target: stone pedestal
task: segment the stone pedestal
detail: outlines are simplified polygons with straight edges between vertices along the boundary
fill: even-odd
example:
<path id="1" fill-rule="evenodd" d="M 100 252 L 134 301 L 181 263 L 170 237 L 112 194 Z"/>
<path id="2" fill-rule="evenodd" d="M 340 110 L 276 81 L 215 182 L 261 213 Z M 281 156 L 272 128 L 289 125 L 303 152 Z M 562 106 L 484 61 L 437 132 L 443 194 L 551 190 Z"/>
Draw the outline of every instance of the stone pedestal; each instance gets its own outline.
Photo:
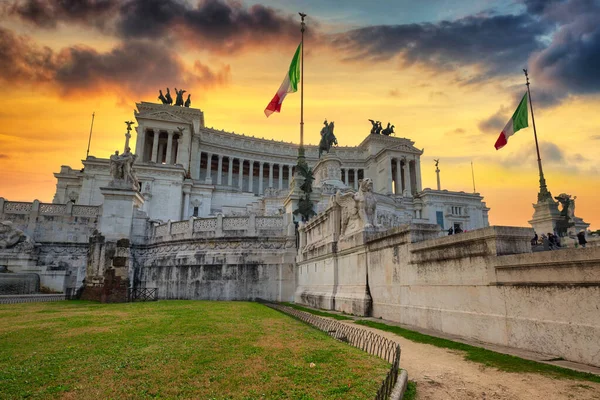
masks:
<path id="1" fill-rule="evenodd" d="M 558 203 L 550 199 L 539 202 L 533 205 L 535 211 L 534 212 L 532 220 L 528 221 L 536 233 L 540 236 L 543 234 L 554 233 L 558 222 L 562 220 L 560 212 L 558 209 Z"/>
<path id="2" fill-rule="evenodd" d="M 101 187 L 100 190 L 104 198 L 102 213 L 99 230 L 108 240 L 117 240 L 123 238 L 130 238 L 135 209 L 141 210 L 144 203 L 144 199 L 139 192 L 129 188 L 122 188 L 111 186 L 109 187 Z"/>
<path id="3" fill-rule="evenodd" d="M 340 159 L 333 154 L 327 154 L 318 161 L 313 170 L 315 179 L 314 184 L 315 187 L 321 187 L 324 192 L 333 191 L 334 193 L 338 189 L 345 189 L 346 185 L 341 181 L 341 167 L 342 163 Z"/>

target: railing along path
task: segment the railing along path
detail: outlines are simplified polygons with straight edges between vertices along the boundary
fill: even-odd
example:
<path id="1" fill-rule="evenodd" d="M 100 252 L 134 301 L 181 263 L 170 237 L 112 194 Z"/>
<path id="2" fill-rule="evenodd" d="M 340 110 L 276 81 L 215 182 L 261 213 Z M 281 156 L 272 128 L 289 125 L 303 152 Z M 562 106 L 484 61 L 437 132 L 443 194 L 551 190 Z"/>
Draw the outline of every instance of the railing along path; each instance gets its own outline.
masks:
<path id="1" fill-rule="evenodd" d="M 398 380 L 399 367 L 401 351 L 399 344 L 372 331 L 342 323 L 332 319 L 320 317 L 306 312 L 300 311 L 290 307 L 272 303 L 262 303 L 267 306 L 294 317 L 326 333 L 336 339 L 349 344 L 362 350 L 368 353 L 379 357 L 391 363 L 391 367 L 375 397 L 376 400 L 380 400 L 389 399 Z"/>

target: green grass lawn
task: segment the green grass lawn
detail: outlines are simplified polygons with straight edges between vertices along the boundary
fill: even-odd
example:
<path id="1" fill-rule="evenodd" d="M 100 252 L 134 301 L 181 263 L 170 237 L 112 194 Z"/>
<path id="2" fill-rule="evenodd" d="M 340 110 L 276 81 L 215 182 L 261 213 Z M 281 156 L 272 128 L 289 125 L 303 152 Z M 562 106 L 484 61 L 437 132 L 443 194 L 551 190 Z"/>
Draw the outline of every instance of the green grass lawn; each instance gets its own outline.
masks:
<path id="1" fill-rule="evenodd" d="M 172 301 L 104 305 L 88 302 L 64 302 L 0 305 L 0 398 L 122 399 L 127 398 L 261 399 L 360 399 L 373 398 L 389 367 L 387 362 L 333 339 L 321 332 L 278 312 L 256 303 L 236 302 Z"/>

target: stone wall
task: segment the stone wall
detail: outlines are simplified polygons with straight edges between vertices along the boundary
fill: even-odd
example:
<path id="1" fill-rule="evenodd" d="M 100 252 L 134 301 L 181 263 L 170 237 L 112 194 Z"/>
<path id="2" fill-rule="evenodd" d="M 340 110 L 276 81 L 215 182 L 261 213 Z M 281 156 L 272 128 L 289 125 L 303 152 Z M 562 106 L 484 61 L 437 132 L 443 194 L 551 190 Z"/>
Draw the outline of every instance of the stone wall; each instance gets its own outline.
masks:
<path id="1" fill-rule="evenodd" d="M 292 301 L 295 284 L 294 262 L 295 250 L 295 237 L 242 236 L 244 237 L 230 237 L 176 240 L 137 247 L 133 250 L 133 260 L 132 279 L 134 288 L 158 288 L 158 298 L 163 299 L 234 300 L 251 300 L 262 299 L 274 301 Z"/>
<path id="2" fill-rule="evenodd" d="M 471 339 L 554 355 L 568 360 L 600 366 L 600 312 L 600 248 L 595 247 L 531 253 L 530 240 L 534 232 L 530 228 L 492 227 L 440 238 L 438 226 L 425 224 L 399 227 L 380 234 L 368 235 L 364 243 L 345 250 L 345 258 L 355 253 L 357 264 L 340 263 L 341 257 L 328 267 L 326 258 L 318 256 L 300 259 L 297 287 L 316 291 L 320 286 L 334 297 L 344 285 L 359 287 L 365 279 L 372 299 L 371 315 L 413 326 L 460 336 Z M 297 292 L 296 301 L 330 309 L 343 310 L 337 302 L 309 302 Z M 365 275 L 358 274 L 362 262 L 366 271 Z"/>

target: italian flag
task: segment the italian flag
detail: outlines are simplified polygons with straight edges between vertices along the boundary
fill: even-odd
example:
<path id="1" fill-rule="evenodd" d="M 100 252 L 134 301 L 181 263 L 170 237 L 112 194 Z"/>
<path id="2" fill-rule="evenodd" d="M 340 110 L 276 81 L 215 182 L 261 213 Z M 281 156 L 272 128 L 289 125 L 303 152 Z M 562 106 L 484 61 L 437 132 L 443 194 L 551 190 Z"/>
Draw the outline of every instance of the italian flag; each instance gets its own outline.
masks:
<path id="1" fill-rule="evenodd" d="M 302 43 L 300 43 L 295 53 L 287 73 L 280 87 L 273 98 L 264 110 L 265 115 L 268 117 L 275 112 L 280 112 L 282 104 L 287 94 L 290 93 L 296 92 L 298 88 L 298 84 L 300 80 L 300 58 Z"/>
<path id="2" fill-rule="evenodd" d="M 526 92 L 514 113 L 512 117 L 508 122 L 501 133 L 496 142 L 494 146 L 498 150 L 506 145 L 509 137 L 513 135 L 518 131 L 523 128 L 528 127 L 527 93 Z"/>

